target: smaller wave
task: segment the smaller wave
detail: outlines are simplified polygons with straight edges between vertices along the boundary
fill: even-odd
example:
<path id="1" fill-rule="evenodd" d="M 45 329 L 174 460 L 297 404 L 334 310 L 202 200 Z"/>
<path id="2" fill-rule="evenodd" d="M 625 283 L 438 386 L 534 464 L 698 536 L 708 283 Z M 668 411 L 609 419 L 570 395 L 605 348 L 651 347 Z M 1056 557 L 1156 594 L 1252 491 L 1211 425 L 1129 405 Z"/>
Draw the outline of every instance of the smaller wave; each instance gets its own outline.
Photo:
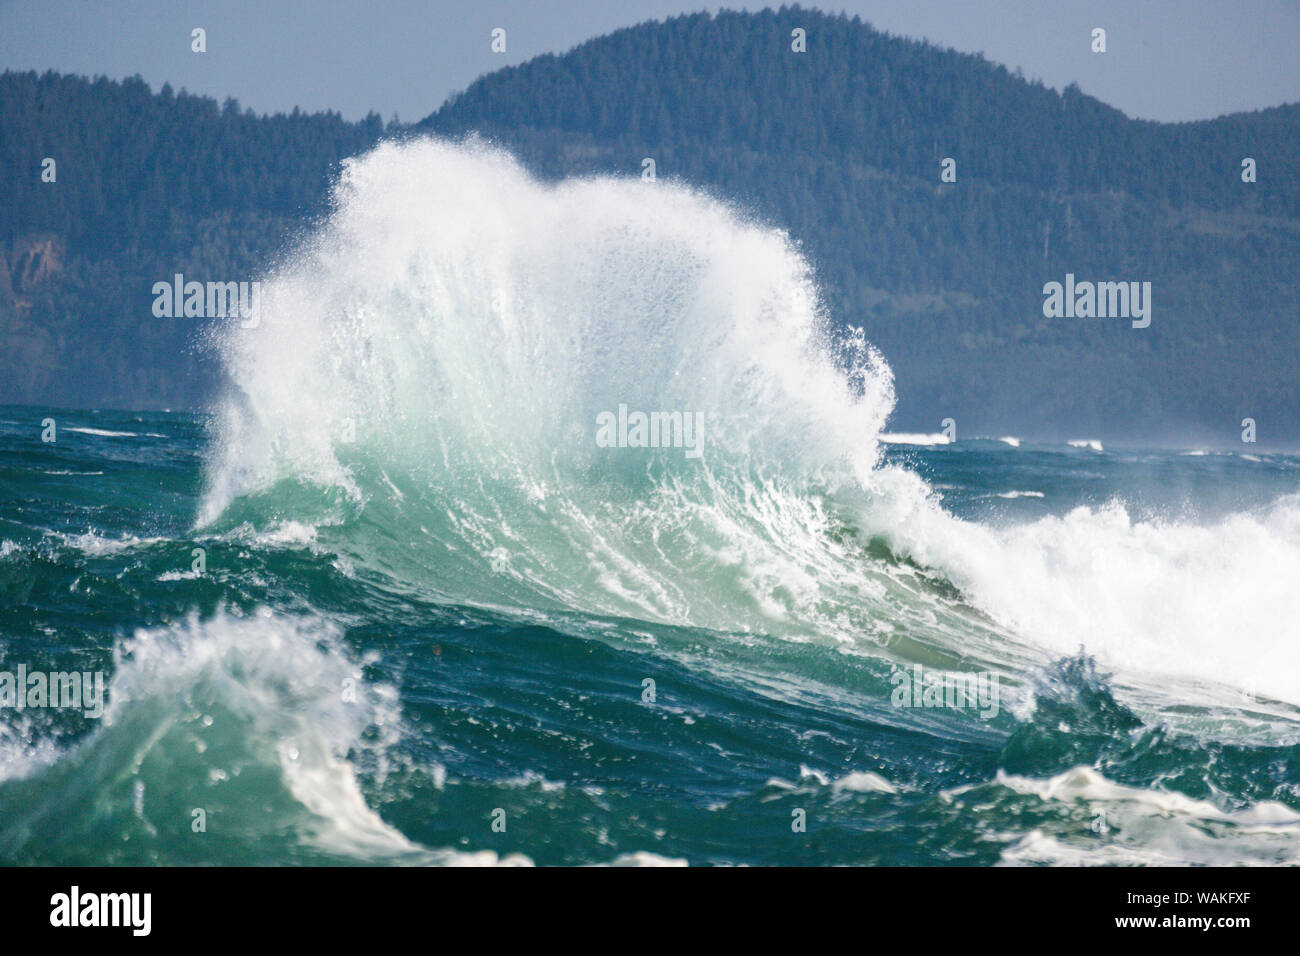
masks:
<path id="1" fill-rule="evenodd" d="M 0 831 L 0 860 L 55 864 L 76 860 L 86 843 L 112 846 L 107 862 L 133 865 L 181 862 L 194 853 L 189 822 L 196 806 L 224 825 L 203 837 L 215 863 L 336 862 L 341 859 L 413 865 L 531 865 L 524 855 L 431 848 L 410 840 L 368 805 L 364 782 L 408 766 L 395 747 L 404 732 L 397 688 L 362 676 L 375 656 L 354 657 L 336 626 L 316 617 L 286 617 L 264 610 L 249 616 L 227 614 L 137 633 L 116 648 L 107 706 L 100 725 L 76 744 L 36 749 L 29 728 L 0 723 L 0 819 L 29 819 L 33 826 Z"/>
<path id="2" fill-rule="evenodd" d="M 1044 498 L 1045 494 L 1040 491 L 1027 491 L 1013 490 L 1013 491 L 998 493 L 997 497 L 1008 499 L 1027 498 Z"/>
<path id="3" fill-rule="evenodd" d="M 1104 451 L 1103 445 L 1099 440 L 1091 439 L 1079 439 L 1077 440 L 1070 440 L 1066 443 L 1071 447 L 1084 449 L 1088 449 L 1099 452 Z"/>

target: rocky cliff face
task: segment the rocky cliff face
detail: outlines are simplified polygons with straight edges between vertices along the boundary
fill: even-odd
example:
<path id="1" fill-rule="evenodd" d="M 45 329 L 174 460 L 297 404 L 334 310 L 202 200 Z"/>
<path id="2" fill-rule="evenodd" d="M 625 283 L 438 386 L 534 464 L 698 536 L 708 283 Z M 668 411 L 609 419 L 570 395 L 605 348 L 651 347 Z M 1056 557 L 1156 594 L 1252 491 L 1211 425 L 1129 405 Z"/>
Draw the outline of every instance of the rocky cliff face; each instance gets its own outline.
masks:
<path id="1" fill-rule="evenodd" d="M 10 305 L 14 295 L 14 291 L 8 263 L 8 256 L 0 248 L 0 309 Z"/>
<path id="2" fill-rule="evenodd" d="M 24 237 L 16 242 L 11 250 L 0 249 L 0 359 L 6 370 L 7 386 L 20 394 L 51 388 L 58 380 L 58 341 L 44 325 L 39 310 L 33 309 L 35 295 L 57 282 L 64 270 L 66 248 L 62 238 L 49 234 Z"/>
<path id="3" fill-rule="evenodd" d="M 0 314 L 9 313 L 16 319 L 25 320 L 31 317 L 34 295 L 43 288 L 59 280 L 63 273 L 66 259 L 66 245 L 60 237 L 52 234 L 26 236 L 16 241 L 10 250 L 0 250 Z"/>
<path id="4" fill-rule="evenodd" d="M 0 259 L 0 296 L 6 290 L 21 303 L 24 297 L 35 291 L 45 284 L 58 278 L 63 271 L 66 252 L 64 242 L 57 236 L 51 235 L 26 236 L 16 242 L 5 262 Z"/>

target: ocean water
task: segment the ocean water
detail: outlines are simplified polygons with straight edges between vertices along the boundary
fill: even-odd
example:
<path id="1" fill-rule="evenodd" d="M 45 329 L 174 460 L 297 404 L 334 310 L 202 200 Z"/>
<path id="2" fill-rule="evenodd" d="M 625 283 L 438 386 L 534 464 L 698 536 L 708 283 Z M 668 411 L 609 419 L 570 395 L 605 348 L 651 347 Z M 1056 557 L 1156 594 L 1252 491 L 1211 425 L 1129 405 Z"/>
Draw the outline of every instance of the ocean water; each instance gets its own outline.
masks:
<path id="1" fill-rule="evenodd" d="M 261 312 L 210 342 L 229 375 L 220 401 L 205 415 L 0 407 L 0 862 L 72 864 L 1290 864 L 1300 859 L 1300 457 L 1254 450 L 1112 448 L 1086 434 L 1054 441 L 962 436 L 889 435 L 893 377 L 864 334 L 827 321 L 811 268 L 783 235 L 680 185 L 597 179 L 542 186 L 490 148 L 429 142 L 384 146 L 345 168 L 330 217 L 265 274 Z M 703 415 L 700 447 L 622 447 L 597 440 L 598 421 L 621 408 Z M 3 676 L 4 672 L 104 674 L 103 714 L 5 699 Z"/>

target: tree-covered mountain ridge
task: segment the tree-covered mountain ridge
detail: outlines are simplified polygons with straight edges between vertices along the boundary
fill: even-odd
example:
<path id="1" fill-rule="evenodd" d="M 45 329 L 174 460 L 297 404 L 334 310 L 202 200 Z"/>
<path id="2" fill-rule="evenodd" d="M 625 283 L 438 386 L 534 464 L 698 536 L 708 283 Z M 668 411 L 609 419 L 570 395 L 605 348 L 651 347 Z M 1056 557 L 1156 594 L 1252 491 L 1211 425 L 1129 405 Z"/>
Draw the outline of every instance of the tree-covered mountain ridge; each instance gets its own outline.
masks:
<path id="1" fill-rule="evenodd" d="M 795 7 L 759 13 L 698 14 L 643 24 L 485 75 L 412 129 L 385 128 L 376 115 L 353 125 L 332 114 L 257 117 L 206 98 L 150 93 L 145 83 L 8 73 L 0 77 L 0 159 L 6 200 L 0 210 L 1 400 L 79 405 L 201 405 L 217 383 L 199 322 L 150 315 L 148 285 L 177 271 L 200 278 L 251 277 L 323 211 L 327 185 L 340 160 L 391 134 L 481 135 L 506 147 L 543 178 L 599 172 L 636 176 L 650 157 L 660 178 L 682 179 L 733 201 L 797 239 L 817 271 L 833 321 L 863 326 L 896 371 L 899 401 L 893 428 L 932 431 L 949 416 L 963 433 L 1234 442 L 1244 417 L 1257 419 L 1261 443 L 1300 443 L 1295 371 L 1300 337 L 1300 149 L 1300 104 L 1178 125 L 1135 120 L 1071 87 L 1059 93 L 978 57 L 880 33 L 859 20 Z M 1044 315 L 1044 284 L 1083 281 L 1151 282 L 1152 324 Z M 41 156 L 61 155 L 58 190 L 39 181 Z M 947 159 L 956 182 L 940 180 Z M 1249 158 L 1255 181 L 1242 179 Z"/>

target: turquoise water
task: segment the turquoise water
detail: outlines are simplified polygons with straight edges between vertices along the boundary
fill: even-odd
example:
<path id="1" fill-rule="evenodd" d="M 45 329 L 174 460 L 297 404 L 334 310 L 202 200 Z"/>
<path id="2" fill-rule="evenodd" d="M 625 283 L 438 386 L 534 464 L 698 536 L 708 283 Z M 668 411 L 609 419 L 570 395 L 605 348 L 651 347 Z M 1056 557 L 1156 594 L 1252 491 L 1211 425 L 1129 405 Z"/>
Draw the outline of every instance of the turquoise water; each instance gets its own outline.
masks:
<path id="1" fill-rule="evenodd" d="M 1109 676 L 1087 645 L 1070 655 L 1025 645 L 994 663 L 964 657 L 957 632 L 941 647 L 900 619 L 888 640 L 847 643 L 551 609 L 489 607 L 432 598 L 356 546 L 356 525 L 298 529 L 287 508 L 268 508 L 263 528 L 241 515 L 195 530 L 204 482 L 205 423 L 185 415 L 52 412 L 10 408 L 0 413 L 1 669 L 106 671 L 108 712 L 97 721 L 67 710 L 0 711 L 0 859 L 7 863 L 437 863 L 527 859 L 540 864 L 610 862 L 936 864 L 1019 862 L 1294 862 L 1300 807 L 1296 709 L 1284 700 L 1196 680 L 1176 659 L 1158 682 L 1144 671 Z M 930 448 L 894 446 L 885 457 L 940 484 L 950 510 L 986 527 L 1031 527 L 1155 487 L 1179 486 L 1181 502 L 1254 496 L 1260 507 L 1295 483 L 1300 461 L 1289 456 L 1183 455 L 976 442 Z M 992 720 L 968 709 L 892 707 L 891 661 L 999 671 L 1004 702 Z M 994 642 L 1005 632 L 947 581 L 892 553 L 884 536 L 844 547 L 916 590 L 916 600 Z M 57 418 L 57 442 L 40 442 L 41 418 Z M 206 551 L 205 573 L 193 572 L 194 547 Z M 194 832 L 194 808 L 206 811 L 206 832 Z M 347 702 L 343 682 L 356 676 L 358 693 Z M 643 701 L 645 679 L 655 681 L 656 701 Z M 805 811 L 806 832 L 792 830 L 796 810 Z M 491 829 L 496 809 L 504 811 L 505 833 Z M 1223 634 L 1229 652 L 1242 635 Z"/>
<path id="2" fill-rule="evenodd" d="M 7 863 L 204 864 L 348 863 L 735 864 L 1293 863 L 1300 849 L 1300 459 L 1242 443 L 1231 449 L 1113 449 L 1087 435 L 1047 443 L 967 435 L 957 409 L 957 438 L 888 435 L 894 377 L 866 333 L 827 316 L 812 267 L 782 232 L 677 184 L 597 179 L 540 185 L 506 156 L 481 146 L 424 142 L 385 146 L 345 165 L 328 219 L 263 275 L 260 313 L 227 323 L 209 342 L 227 382 L 204 416 L 0 408 L 0 860 Z M 107 701 L 56 707 L 32 687 L 72 673 L 104 676 Z M 629 424 L 639 411 L 700 423 L 690 440 L 641 441 Z"/>

